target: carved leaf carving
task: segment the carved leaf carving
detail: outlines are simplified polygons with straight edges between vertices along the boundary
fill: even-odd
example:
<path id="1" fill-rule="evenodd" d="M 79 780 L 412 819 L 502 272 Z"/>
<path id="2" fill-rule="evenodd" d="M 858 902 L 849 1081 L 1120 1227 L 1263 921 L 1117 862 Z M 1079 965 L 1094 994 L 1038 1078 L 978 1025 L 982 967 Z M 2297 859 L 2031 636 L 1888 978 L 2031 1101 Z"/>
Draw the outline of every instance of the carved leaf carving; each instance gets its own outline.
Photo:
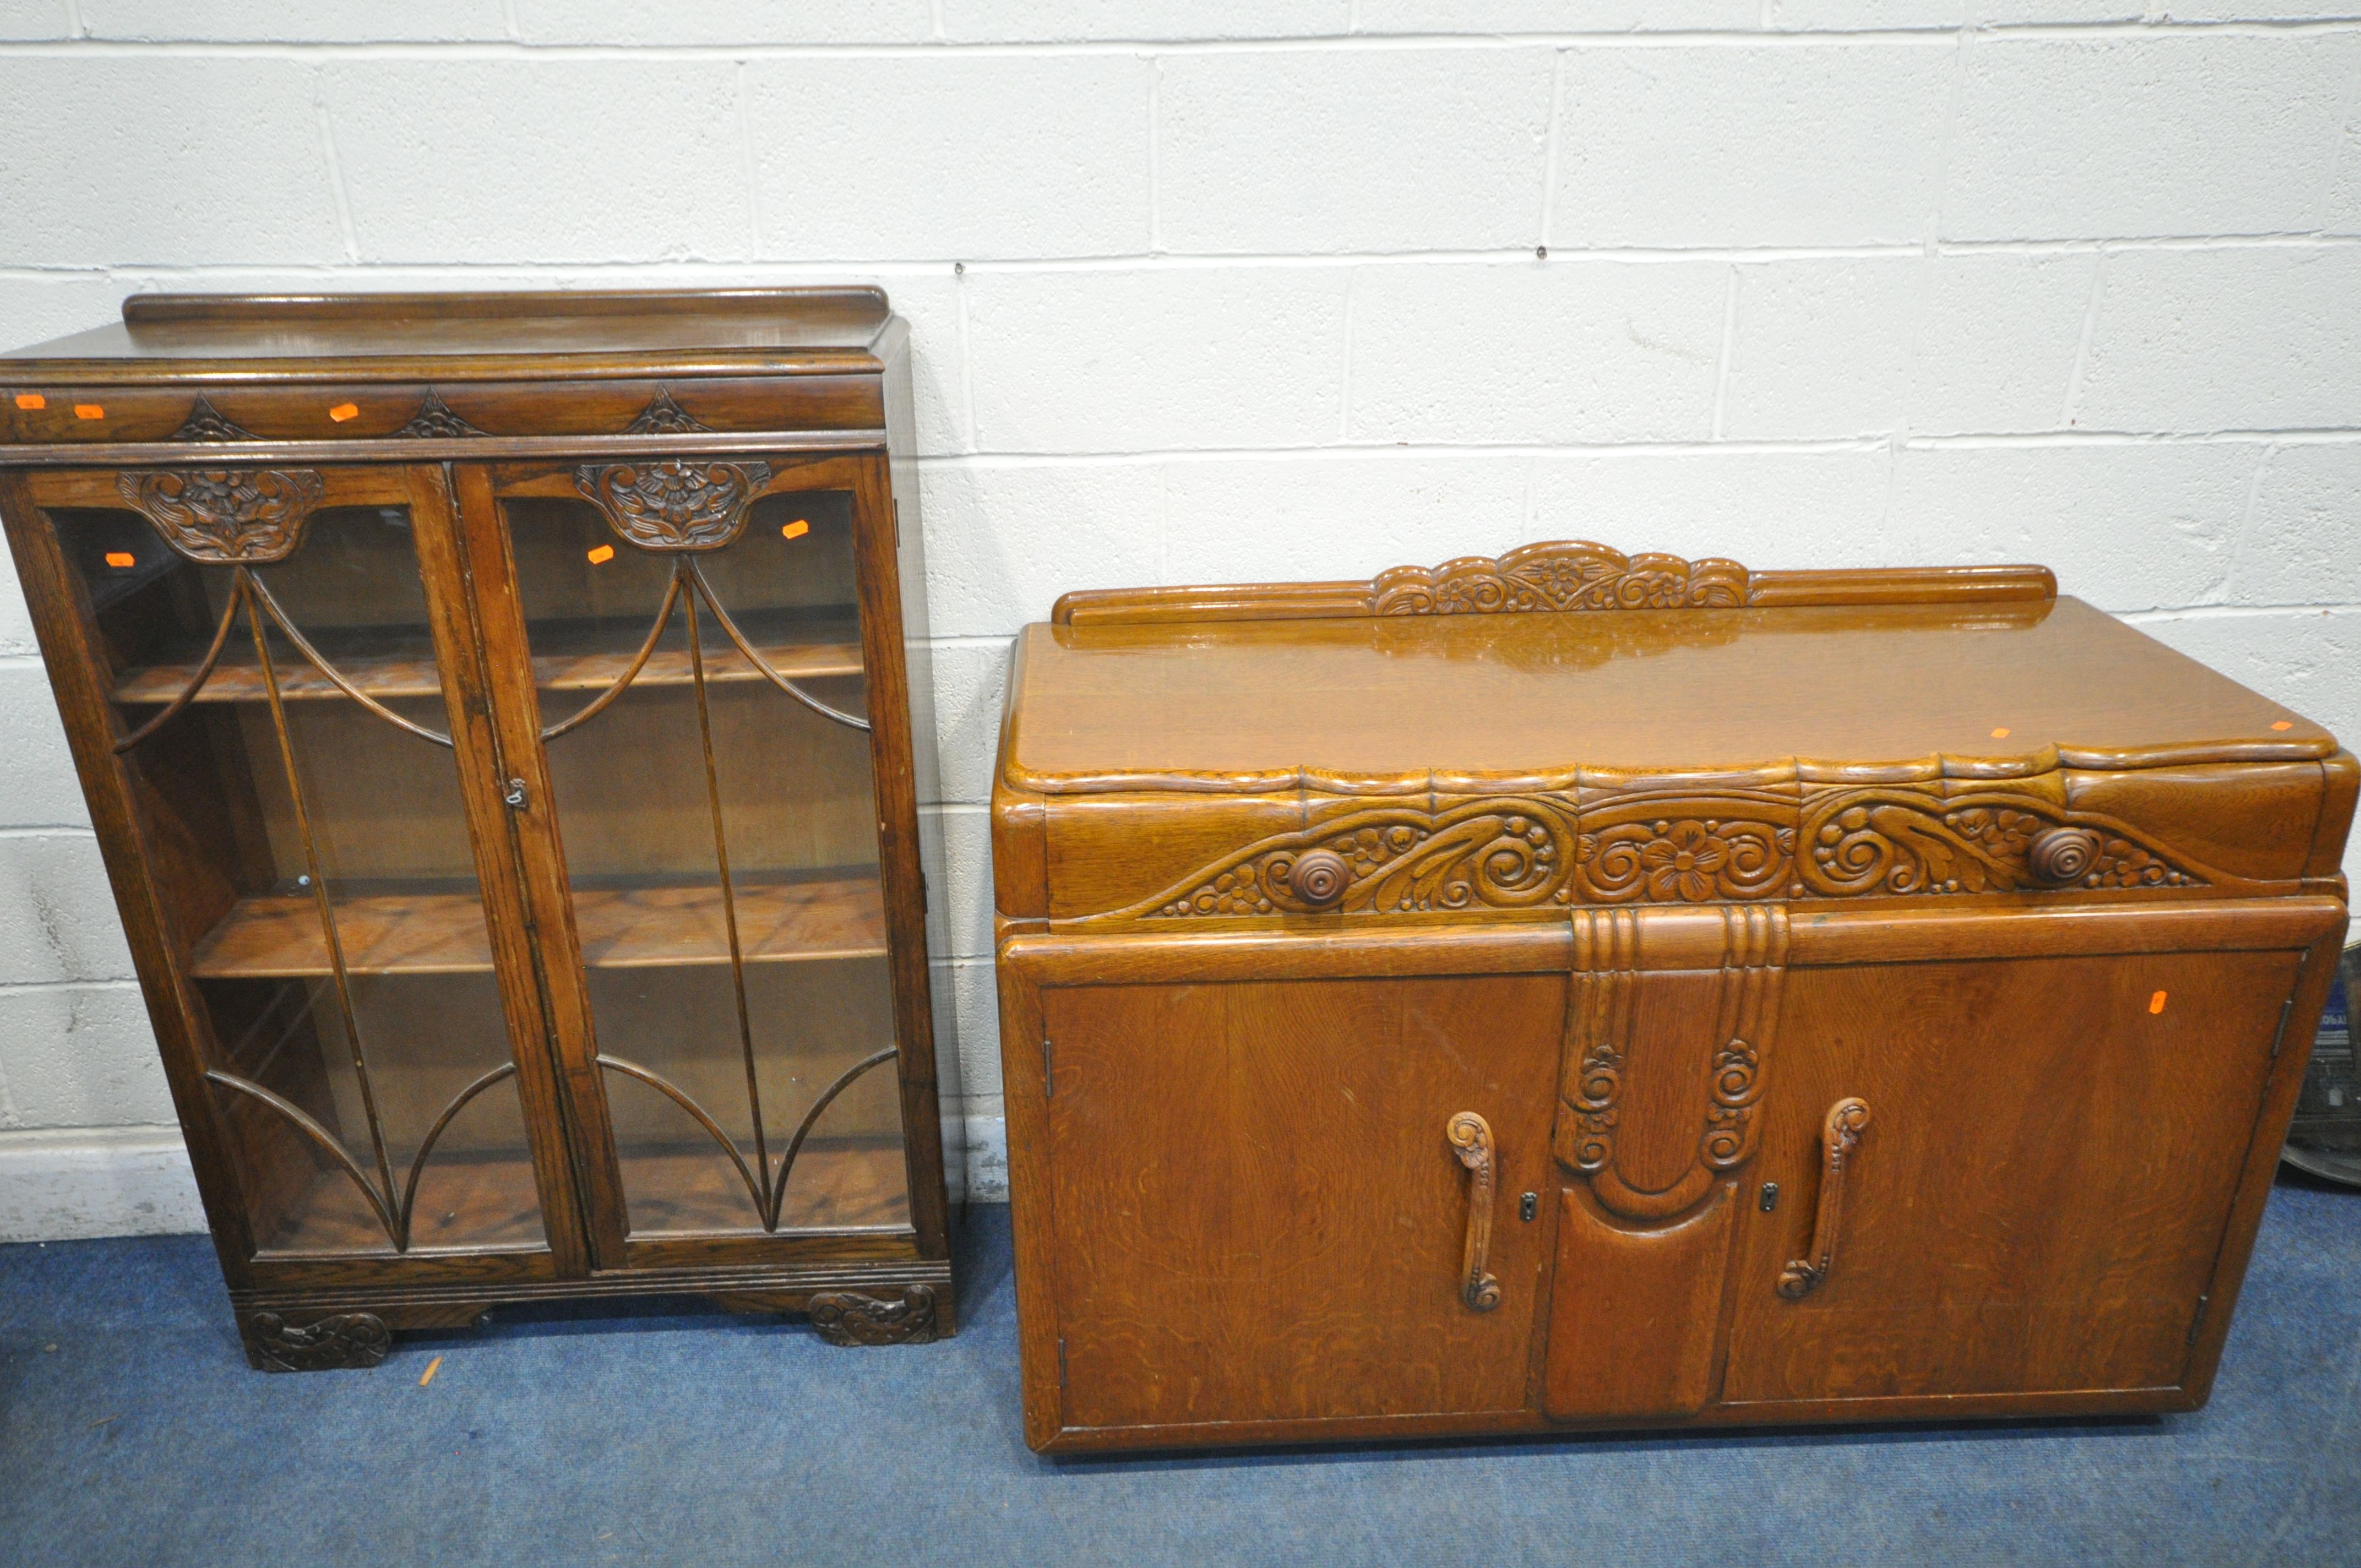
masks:
<path id="1" fill-rule="evenodd" d="M 268 1371 L 299 1371 L 373 1367 L 381 1361 L 391 1343 L 385 1322 L 370 1312 L 353 1312 L 333 1315 L 302 1326 L 290 1326 L 280 1314 L 265 1311 L 246 1315 L 240 1328 L 250 1356 L 258 1366 Z"/>
<path id="2" fill-rule="evenodd" d="M 265 564 L 285 559 L 300 543 L 304 525 L 325 491 L 322 475 L 307 469 L 267 470 L 190 470 L 119 472 L 116 488 L 126 502 L 148 519 L 170 545 L 186 558 L 203 563 Z"/>
<path id="3" fill-rule="evenodd" d="M 1674 555 L 1647 554 L 1631 557 L 1602 544 L 1579 541 L 1537 544 L 1512 551 L 1499 558 L 1466 557 L 1433 568 L 1399 567 L 1382 574 L 1371 583 L 1371 609 L 1378 616 L 1400 615 L 1743 607 L 1752 579 L 1747 569 L 1735 562 L 1712 557 L 1693 563 Z"/>
<path id="4" fill-rule="evenodd" d="M 926 1343 L 936 1339 L 938 1325 L 936 1291 L 930 1285 L 905 1286 L 898 1301 L 856 1291 L 815 1292 L 807 1300 L 807 1310 L 814 1330 L 828 1343 L 843 1346 Z"/>
<path id="5" fill-rule="evenodd" d="M 733 542 L 742 530 L 748 505 L 771 477 L 766 464 L 671 460 L 651 460 L 578 466 L 575 477 L 577 490 L 600 509 L 615 531 L 629 543 L 651 551 L 702 551 L 720 548 Z"/>

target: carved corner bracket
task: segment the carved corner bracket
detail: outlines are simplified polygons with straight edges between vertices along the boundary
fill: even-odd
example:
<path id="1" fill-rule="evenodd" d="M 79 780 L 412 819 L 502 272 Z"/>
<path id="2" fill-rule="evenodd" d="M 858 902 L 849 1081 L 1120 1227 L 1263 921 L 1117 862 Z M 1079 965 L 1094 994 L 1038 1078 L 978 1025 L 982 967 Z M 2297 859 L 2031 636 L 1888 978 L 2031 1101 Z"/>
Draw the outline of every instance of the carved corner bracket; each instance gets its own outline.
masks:
<path id="1" fill-rule="evenodd" d="M 937 1297 L 935 1288 L 928 1285 L 904 1286 L 898 1301 L 860 1291 L 815 1292 L 807 1300 L 807 1311 L 814 1330 L 829 1343 L 846 1346 L 929 1343 L 938 1337 Z"/>
<path id="2" fill-rule="evenodd" d="M 1781 906 L 1725 905 L 1713 1016 L 1689 1036 L 1642 1030 L 1642 1016 L 1679 1017 L 1678 1007 L 1652 1012 L 1642 1007 L 1642 992 L 1677 972 L 1642 967 L 1642 914 L 1631 910 L 1584 910 L 1574 913 L 1575 961 L 1555 1152 L 1564 1167 L 1587 1178 L 1600 1206 L 1626 1219 L 1654 1223 L 1685 1212 L 1708 1194 L 1719 1177 L 1751 1159 L 1759 1140 L 1758 1102 L 1775 1032 L 1788 938 L 1787 916 Z M 1653 1080 L 1649 1105 L 1692 1104 L 1697 1119 L 1681 1126 L 1625 1124 L 1632 1081 Z"/>
<path id="3" fill-rule="evenodd" d="M 578 466 L 574 477 L 577 491 L 599 509 L 616 532 L 632 545 L 650 551 L 710 551 L 734 543 L 743 529 L 749 506 L 771 479 L 766 463 L 686 460 L 652 460 Z"/>
<path id="4" fill-rule="evenodd" d="M 306 522 L 325 494 L 323 475 L 310 469 L 176 469 L 119 472 L 116 488 L 127 504 L 146 517 L 174 550 L 189 560 L 207 564 L 267 564 L 285 559 L 299 546 Z"/>
<path id="5" fill-rule="evenodd" d="M 1542 611 L 1741 608 L 1748 601 L 1752 574 L 1737 562 L 1715 557 L 1693 562 L 1671 554 L 1649 554 L 1629 556 L 1596 542 L 1574 541 L 1540 543 L 1513 550 L 1498 558 L 1466 556 L 1432 568 L 1395 567 L 1373 579 L 1368 589 L 1369 611 L 1378 616 Z"/>
<path id="6" fill-rule="evenodd" d="M 348 1312 L 324 1317 L 306 1324 L 290 1325 L 280 1313 L 262 1311 L 242 1315 L 240 1332 L 252 1365 L 259 1370 L 280 1372 L 372 1367 L 378 1365 L 390 1348 L 390 1335 L 384 1321 L 370 1312 Z"/>

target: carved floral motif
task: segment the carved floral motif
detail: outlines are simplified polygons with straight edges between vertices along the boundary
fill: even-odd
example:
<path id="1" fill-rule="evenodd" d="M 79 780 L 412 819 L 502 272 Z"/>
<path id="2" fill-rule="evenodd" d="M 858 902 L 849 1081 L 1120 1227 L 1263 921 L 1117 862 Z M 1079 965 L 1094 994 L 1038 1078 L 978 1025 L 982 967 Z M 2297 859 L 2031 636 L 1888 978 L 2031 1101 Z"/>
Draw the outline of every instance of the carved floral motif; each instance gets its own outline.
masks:
<path id="1" fill-rule="evenodd" d="M 1575 882 L 1587 902 L 1614 903 L 1633 900 L 1665 903 L 1759 898 L 1774 892 L 1784 879 L 1786 857 L 1793 848 L 1794 829 L 1757 821 L 1661 817 L 1651 821 L 1617 824 L 1578 837 Z"/>
<path id="2" fill-rule="evenodd" d="M 1401 567 L 1384 573 L 1370 584 L 1373 614 L 1391 615 L 1741 607 L 1746 603 L 1751 574 L 1736 562 L 1713 557 L 1693 563 L 1674 555 L 1651 554 L 1630 556 L 1592 542 L 1536 543 L 1497 558 L 1467 557 L 1434 568 Z"/>
<path id="3" fill-rule="evenodd" d="M 323 476 L 313 470 L 214 470 L 121 471 L 116 488 L 126 502 L 148 519 L 170 545 L 183 556 L 197 562 L 263 564 L 285 559 L 300 543 L 305 522 L 324 494 Z"/>
<path id="4" fill-rule="evenodd" d="M 927 1285 L 903 1287 L 899 1301 L 854 1291 L 815 1292 L 808 1299 L 806 1310 L 814 1329 L 826 1342 L 842 1346 L 929 1343 L 937 1337 L 937 1300 L 934 1288 Z"/>
<path id="5" fill-rule="evenodd" d="M 487 433 L 450 410 L 435 391 L 430 389 L 419 410 L 406 424 L 393 433 L 398 438 L 428 439 L 456 439 L 485 436 Z"/>
<path id="6" fill-rule="evenodd" d="M 205 398 L 198 397 L 183 424 L 167 439 L 177 442 L 234 442 L 258 439 L 251 433 L 222 417 Z"/>
<path id="7" fill-rule="evenodd" d="M 390 1335 L 383 1321 L 369 1312 L 352 1312 L 332 1315 L 301 1326 L 290 1326 L 280 1314 L 266 1311 L 248 1314 L 241 1321 L 241 1332 L 251 1359 L 261 1370 L 299 1371 L 370 1367 L 379 1364 L 390 1344 Z"/>
<path id="8" fill-rule="evenodd" d="M 663 460 L 582 466 L 576 472 L 577 490 L 600 508 L 616 532 L 634 545 L 655 551 L 720 549 L 735 540 L 743 528 L 746 510 L 753 497 L 770 479 L 766 464 Z"/>
<path id="9" fill-rule="evenodd" d="M 2088 850 L 2070 884 L 2094 889 L 2206 886 L 2214 873 L 2180 861 L 2123 823 L 2072 812 L 2037 795 L 1990 790 L 1951 799 L 1907 786 L 1865 786 L 1798 796 L 1765 791 L 1638 793 L 1579 805 L 1569 795 L 1519 795 L 1467 802 L 1436 813 L 1408 806 L 1384 806 L 1246 847 L 1117 917 L 1172 918 L 1341 912 L 1394 914 L 1606 905 L 1738 903 L 1776 898 L 1934 895 L 2034 889 L 2062 885 L 2033 861 L 2033 844 L 2062 825 L 2086 837 Z M 1295 886 L 1298 865 L 1318 855 L 1316 897 Z M 1343 888 L 1332 892 L 1332 855 L 1345 870 Z"/>
<path id="10" fill-rule="evenodd" d="M 710 428 L 690 415 L 677 404 L 666 389 L 660 389 L 648 406 L 627 428 L 626 434 L 706 433 Z"/>

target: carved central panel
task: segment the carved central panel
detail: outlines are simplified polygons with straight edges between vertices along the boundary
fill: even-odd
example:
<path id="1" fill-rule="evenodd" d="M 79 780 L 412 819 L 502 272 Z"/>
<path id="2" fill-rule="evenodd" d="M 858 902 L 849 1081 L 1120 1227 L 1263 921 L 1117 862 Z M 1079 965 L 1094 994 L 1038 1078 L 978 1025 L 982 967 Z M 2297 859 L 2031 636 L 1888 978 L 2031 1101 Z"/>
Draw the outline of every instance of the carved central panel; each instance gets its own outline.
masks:
<path id="1" fill-rule="evenodd" d="M 1370 584 L 1371 611 L 1379 616 L 1545 611 L 1741 608 L 1747 602 L 1752 574 L 1737 562 L 1711 557 L 1695 562 L 1669 554 L 1628 555 L 1588 541 L 1533 544 L 1496 558 L 1465 557 L 1433 568 L 1398 567 L 1382 574 Z"/>
<path id="2" fill-rule="evenodd" d="M 1755 1110 L 1773 1042 L 1787 942 L 1787 917 L 1781 907 L 1726 905 L 1706 917 L 1675 915 L 1679 930 L 1649 923 L 1664 918 L 1631 910 L 1584 910 L 1574 913 L 1575 959 L 1555 1146 L 1561 1164 L 1587 1178 L 1600 1205 L 1623 1218 L 1653 1223 L 1681 1214 L 1709 1194 L 1718 1178 L 1751 1158 L 1760 1135 Z"/>

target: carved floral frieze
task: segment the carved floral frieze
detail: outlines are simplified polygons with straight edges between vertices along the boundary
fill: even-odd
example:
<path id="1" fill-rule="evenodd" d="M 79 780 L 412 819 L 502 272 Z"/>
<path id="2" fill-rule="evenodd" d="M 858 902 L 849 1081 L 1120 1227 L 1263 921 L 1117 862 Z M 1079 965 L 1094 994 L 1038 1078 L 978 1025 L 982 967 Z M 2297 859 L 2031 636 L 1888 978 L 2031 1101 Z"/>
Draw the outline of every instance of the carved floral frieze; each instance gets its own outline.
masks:
<path id="1" fill-rule="evenodd" d="M 1994 787 L 1950 797 L 1909 785 L 1831 788 L 1802 796 L 1764 790 L 1641 792 L 1578 803 L 1569 795 L 1515 795 L 1463 802 L 1437 810 L 1401 803 L 1370 806 L 1306 830 L 1268 838 L 1227 856 L 1143 904 L 1108 917 L 1167 918 L 1341 913 L 1389 915 L 1558 906 L 1702 904 L 1780 899 L 1938 895 L 2072 887 L 2096 889 L 2210 886 L 2218 875 L 2114 818 L 2074 812 L 2036 794 Z M 1323 884 L 1308 898 L 1294 883 L 1297 864 L 1318 855 Z M 1333 857 L 1345 868 L 1343 889 L 1332 892 Z"/>

